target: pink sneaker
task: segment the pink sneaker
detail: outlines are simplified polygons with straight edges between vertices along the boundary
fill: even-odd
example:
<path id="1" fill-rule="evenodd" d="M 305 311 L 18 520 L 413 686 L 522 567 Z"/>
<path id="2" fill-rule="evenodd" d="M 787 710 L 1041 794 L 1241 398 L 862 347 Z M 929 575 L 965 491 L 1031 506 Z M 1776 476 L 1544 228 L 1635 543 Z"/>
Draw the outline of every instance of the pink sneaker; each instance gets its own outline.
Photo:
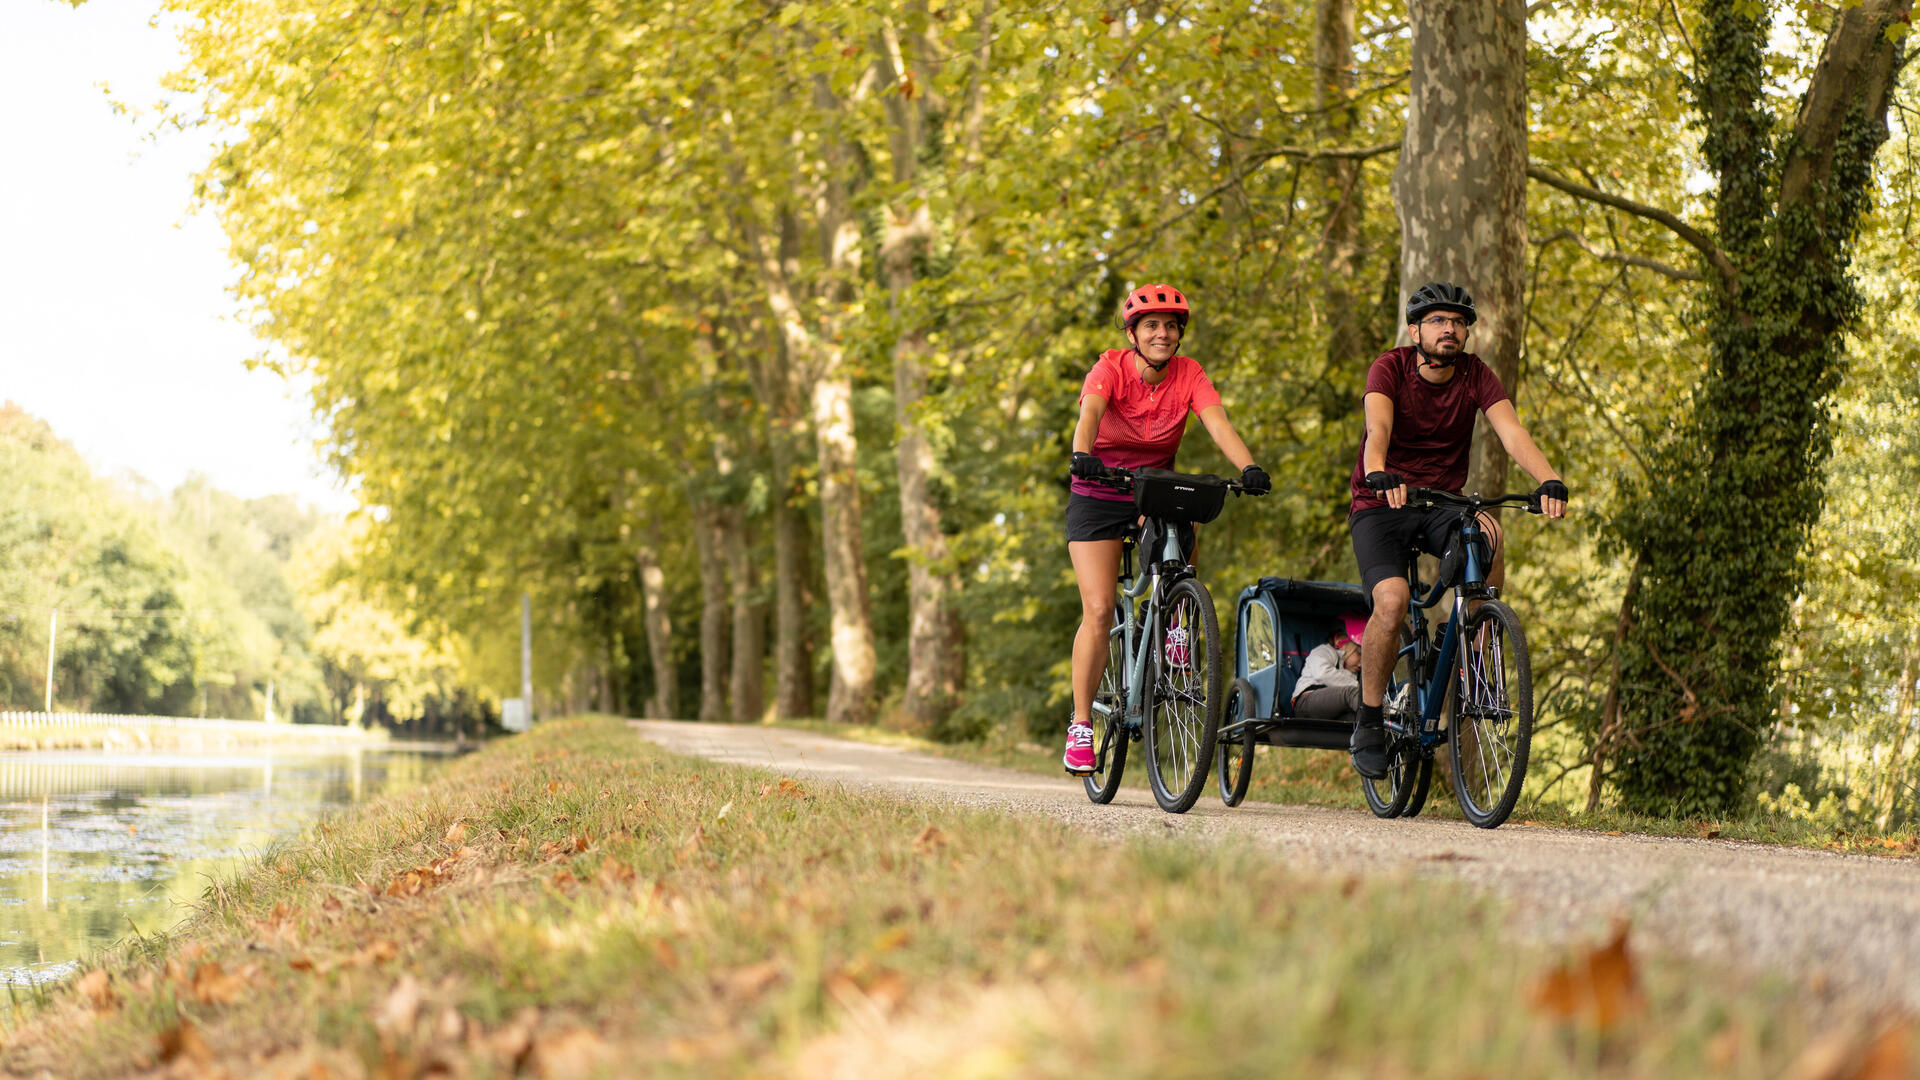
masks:
<path id="1" fill-rule="evenodd" d="M 1166 661 L 1169 667 L 1176 670 L 1186 670 L 1190 663 L 1190 651 L 1188 631 L 1183 627 L 1174 627 L 1167 631 L 1165 642 Z"/>
<path id="2" fill-rule="evenodd" d="M 1078 776 L 1090 775 L 1095 771 L 1096 762 L 1093 741 L 1093 729 L 1090 724 L 1076 720 L 1069 723 L 1063 762 L 1066 773 Z"/>

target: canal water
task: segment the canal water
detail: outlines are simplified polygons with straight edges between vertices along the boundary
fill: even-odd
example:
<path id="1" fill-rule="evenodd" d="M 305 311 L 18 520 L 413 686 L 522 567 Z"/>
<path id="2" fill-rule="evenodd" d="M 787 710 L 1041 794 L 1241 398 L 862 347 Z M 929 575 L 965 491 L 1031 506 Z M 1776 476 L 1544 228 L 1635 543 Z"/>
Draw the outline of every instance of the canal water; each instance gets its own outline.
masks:
<path id="1" fill-rule="evenodd" d="M 210 882 L 280 840 L 292 837 L 330 811 L 423 782 L 447 759 L 441 754 L 417 749 L 328 747 L 315 750 L 205 754 L 62 751 L 0 753 L 0 981 L 17 984 L 64 978 L 95 952 L 133 934 L 167 929 L 189 915 Z"/>

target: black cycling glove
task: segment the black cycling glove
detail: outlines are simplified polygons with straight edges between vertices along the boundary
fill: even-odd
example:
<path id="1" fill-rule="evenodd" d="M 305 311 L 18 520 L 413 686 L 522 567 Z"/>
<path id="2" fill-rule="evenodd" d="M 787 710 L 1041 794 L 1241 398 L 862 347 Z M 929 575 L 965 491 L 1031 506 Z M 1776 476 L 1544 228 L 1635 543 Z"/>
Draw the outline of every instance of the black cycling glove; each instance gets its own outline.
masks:
<path id="1" fill-rule="evenodd" d="M 1101 476 L 1106 467 L 1100 459 L 1091 453 L 1081 452 L 1074 452 L 1071 457 L 1070 472 L 1072 476 L 1085 479 L 1095 479 Z"/>
<path id="2" fill-rule="evenodd" d="M 1564 502 L 1568 501 L 1569 497 L 1568 488 L 1562 480 L 1554 479 L 1541 483 L 1534 494 L 1536 502 L 1545 499 L 1552 499 Z"/>
<path id="3" fill-rule="evenodd" d="M 1403 486 L 1404 480 L 1397 474 L 1384 471 L 1376 471 L 1367 474 L 1364 481 L 1367 486 L 1378 492 L 1383 492 Z"/>
<path id="4" fill-rule="evenodd" d="M 1251 495 L 1263 495 L 1272 491 L 1272 483 L 1268 474 L 1256 464 L 1251 464 L 1242 471 L 1242 481 L 1245 492 Z"/>

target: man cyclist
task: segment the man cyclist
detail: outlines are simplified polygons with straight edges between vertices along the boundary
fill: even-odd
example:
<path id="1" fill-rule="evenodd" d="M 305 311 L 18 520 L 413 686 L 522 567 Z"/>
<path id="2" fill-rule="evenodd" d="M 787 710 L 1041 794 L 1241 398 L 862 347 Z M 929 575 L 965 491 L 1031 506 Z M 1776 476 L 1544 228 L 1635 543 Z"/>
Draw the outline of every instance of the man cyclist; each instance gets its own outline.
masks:
<path id="1" fill-rule="evenodd" d="M 1350 528 L 1354 553 L 1374 609 L 1364 631 L 1359 718 L 1349 744 L 1353 763 L 1360 775 L 1377 780 L 1388 776 L 1387 740 L 1383 724 L 1383 700 L 1411 596 L 1404 571 L 1410 546 L 1438 556 L 1450 539 L 1460 511 L 1406 508 L 1409 486 L 1437 488 L 1458 494 L 1465 482 L 1476 413 L 1484 413 L 1506 451 L 1539 485 L 1535 492 L 1548 518 L 1564 515 L 1569 491 L 1519 421 L 1509 395 L 1494 370 L 1464 348 L 1476 316 L 1473 299 L 1457 285 L 1433 281 L 1414 291 L 1406 307 L 1406 322 L 1411 344 L 1388 351 L 1373 362 L 1365 385 L 1363 438 L 1351 479 Z M 1486 580 L 1497 586 L 1504 576 L 1498 521 L 1484 512 L 1479 518 L 1495 553 Z"/>

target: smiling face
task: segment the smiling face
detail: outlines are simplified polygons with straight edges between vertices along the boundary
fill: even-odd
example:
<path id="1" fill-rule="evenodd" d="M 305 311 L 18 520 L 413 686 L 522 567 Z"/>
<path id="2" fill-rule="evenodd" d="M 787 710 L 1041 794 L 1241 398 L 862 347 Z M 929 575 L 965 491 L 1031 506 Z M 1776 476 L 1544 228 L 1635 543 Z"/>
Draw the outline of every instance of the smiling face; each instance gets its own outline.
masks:
<path id="1" fill-rule="evenodd" d="M 1176 353 L 1183 336 L 1183 330 L 1177 316 L 1164 313 L 1150 313 L 1137 319 L 1127 333 L 1130 342 L 1148 364 L 1158 369 L 1164 367 Z"/>

